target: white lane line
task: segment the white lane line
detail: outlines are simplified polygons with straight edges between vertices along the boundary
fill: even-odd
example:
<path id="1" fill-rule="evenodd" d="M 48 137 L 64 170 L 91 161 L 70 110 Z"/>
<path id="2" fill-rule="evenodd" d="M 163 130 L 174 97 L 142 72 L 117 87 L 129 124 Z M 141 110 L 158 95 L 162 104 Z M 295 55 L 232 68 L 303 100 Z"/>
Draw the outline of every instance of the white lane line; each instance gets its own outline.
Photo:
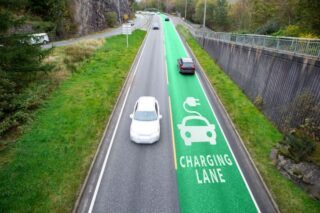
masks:
<path id="1" fill-rule="evenodd" d="M 203 92 L 213 114 L 217 121 L 219 127 L 223 135 L 229 149 L 230 150 L 233 157 L 235 161 L 241 175 L 243 180 L 244 180 L 246 186 L 253 201 L 259 213 L 260 212 L 261 212 L 259 207 L 254 197 L 250 188 L 244 175 L 243 174 L 241 167 L 240 167 L 238 162 L 231 147 L 227 138 L 224 132 L 223 128 L 222 128 L 217 116 L 216 117 L 215 111 L 214 111 L 210 101 L 209 100 L 207 95 L 202 84 L 202 83 L 199 78 L 197 73 L 195 73 L 195 74 Z"/>
<path id="2" fill-rule="evenodd" d="M 102 179 L 106 166 L 110 153 L 114 140 L 122 115 L 125 105 L 126 102 L 131 89 L 132 81 L 131 83 L 126 94 L 117 122 L 111 139 L 110 144 L 107 151 L 99 176 L 92 199 L 90 205 L 88 212 L 89 213 L 91 213 L 93 209 L 94 205 L 97 195 Z M 138 68 L 144 51 L 149 37 L 149 33 L 148 33 L 142 50 L 140 55 L 136 66 L 133 75 L 133 80 L 134 78 Z"/>
<path id="3" fill-rule="evenodd" d="M 166 59 L 166 54 L 165 39 L 164 30 L 163 23 L 161 17 L 162 16 L 157 16 L 160 18 L 161 28 L 162 34 L 163 46 L 164 52 L 163 50 L 164 55 L 164 59 L 166 72 L 167 85 L 169 85 L 168 69 Z"/>
<path id="4" fill-rule="evenodd" d="M 235 156 L 227 138 L 221 126 L 217 116 L 216 115 L 212 107 L 211 102 L 210 102 L 202 84 L 196 72 L 195 74 L 197 79 L 204 94 L 206 98 L 211 110 L 217 121 L 219 128 L 220 128 L 223 135 L 230 151 L 235 161 L 241 175 L 243 179 L 251 197 L 259 213 L 260 212 L 261 212 L 259 207 L 255 199 L 249 186 L 240 166 Z M 175 27 L 174 27 L 182 45 L 188 56 L 190 57 L 188 52 L 183 42 L 182 41 L 180 36 L 177 31 Z"/>

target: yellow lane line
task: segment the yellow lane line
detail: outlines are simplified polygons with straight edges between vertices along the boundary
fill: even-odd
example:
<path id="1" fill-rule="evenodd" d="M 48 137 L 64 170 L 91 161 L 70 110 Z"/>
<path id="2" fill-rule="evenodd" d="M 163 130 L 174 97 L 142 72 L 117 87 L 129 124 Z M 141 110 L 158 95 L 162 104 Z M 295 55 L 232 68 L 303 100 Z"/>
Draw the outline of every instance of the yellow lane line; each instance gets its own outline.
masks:
<path id="1" fill-rule="evenodd" d="M 170 118 L 171 124 L 172 140 L 173 152 L 174 158 L 174 162 L 175 170 L 177 170 L 177 166 L 176 153 L 175 141 L 174 132 L 173 123 L 172 114 L 171 105 L 171 101 L 170 96 L 168 96 L 169 102 Z"/>

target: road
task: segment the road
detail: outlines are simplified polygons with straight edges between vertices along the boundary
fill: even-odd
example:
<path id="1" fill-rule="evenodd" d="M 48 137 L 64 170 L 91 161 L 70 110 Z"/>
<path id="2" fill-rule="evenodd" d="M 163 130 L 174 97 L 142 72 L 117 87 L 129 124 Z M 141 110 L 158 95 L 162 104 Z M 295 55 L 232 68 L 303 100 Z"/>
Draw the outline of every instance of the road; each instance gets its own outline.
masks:
<path id="1" fill-rule="evenodd" d="M 108 29 L 104 31 L 95 33 L 94 34 L 90 34 L 82 37 L 59 41 L 54 42 L 41 46 L 45 49 L 49 48 L 54 47 L 64 46 L 71 45 L 80 41 L 91 39 L 98 39 L 110 37 L 116 35 L 122 34 L 122 28 L 120 25 L 120 27 Z M 134 21 L 134 28 L 137 29 L 142 29 L 146 30 L 148 26 L 149 19 L 151 18 L 150 15 L 146 15 L 136 14 L 136 18 L 132 21 Z"/>
<path id="2" fill-rule="evenodd" d="M 197 64 L 197 74 L 192 76 L 182 76 L 177 72 L 176 61 L 178 57 L 190 55 L 174 28 L 172 22 L 164 22 L 163 16 L 154 16 L 153 21 L 160 22 L 160 30 L 149 30 L 142 48 L 134 63 L 111 119 L 83 191 L 80 198 L 75 207 L 75 212 L 242 212 L 277 212 L 247 153 L 213 90 L 209 85 Z M 158 99 L 163 117 L 161 121 L 161 140 L 152 145 L 138 145 L 130 141 L 129 136 L 130 121 L 129 116 L 132 112 L 136 100 L 142 95 L 149 95 L 154 96 Z M 182 121 L 188 117 L 188 113 L 182 108 L 188 97 L 196 98 L 200 105 L 196 108 L 207 121 L 216 136 L 214 143 L 193 143 L 189 146 L 180 133 Z M 194 126 L 201 126 L 196 122 Z"/>
<path id="3" fill-rule="evenodd" d="M 150 30 L 145 41 L 145 46 L 141 54 L 141 59 L 134 68 L 136 71 L 127 99 L 123 103 L 124 107 L 120 121 L 114 135 L 113 144 L 99 188 L 94 203 L 92 201 L 85 201 L 86 205 L 82 206 L 79 212 L 87 212 L 90 206 L 94 204 L 93 208 L 93 212 L 152 212 L 156 209 L 160 212 L 179 212 L 175 171 L 174 167 L 171 137 L 170 121 L 168 105 L 168 94 L 166 88 L 166 72 L 163 39 L 163 35 L 161 31 L 156 31 Z M 155 96 L 159 102 L 160 108 L 163 118 L 161 121 L 161 132 L 160 141 L 152 145 L 138 145 L 130 141 L 129 134 L 130 120 L 129 116 L 132 112 L 135 103 L 138 98 L 144 95 L 148 95 Z M 107 135 L 105 142 L 106 143 L 112 140 L 112 135 Z M 154 21 L 160 22 L 160 17 L 154 17 Z M 87 191 L 90 196 L 94 195 Z"/>

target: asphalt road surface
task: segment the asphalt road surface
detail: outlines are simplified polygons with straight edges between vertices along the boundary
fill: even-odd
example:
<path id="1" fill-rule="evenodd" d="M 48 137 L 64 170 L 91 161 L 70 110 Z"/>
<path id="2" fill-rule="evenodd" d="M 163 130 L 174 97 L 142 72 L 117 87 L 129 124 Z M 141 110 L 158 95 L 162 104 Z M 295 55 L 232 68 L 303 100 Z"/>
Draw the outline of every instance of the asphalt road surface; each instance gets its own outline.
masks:
<path id="1" fill-rule="evenodd" d="M 42 46 L 44 49 L 49 48 L 57 46 L 67 46 L 78 42 L 81 41 L 89 39 L 97 39 L 109 37 L 116 35 L 122 34 L 122 26 L 119 27 L 105 30 L 106 31 L 99 32 L 81 37 L 77 38 L 73 38 L 71 39 L 53 42 L 50 43 Z M 147 29 L 149 20 L 151 17 L 150 15 L 146 15 L 136 14 L 136 18 L 133 20 L 134 24 L 133 28 L 138 29 Z"/>
<path id="2" fill-rule="evenodd" d="M 210 86 L 197 63 L 197 77 L 188 77 L 191 85 L 181 90 L 173 84 L 184 84 L 179 76 L 174 73 L 173 64 L 168 58 L 172 52 L 178 51 L 174 54 L 187 54 L 180 41 L 170 25 L 160 20 L 160 16 L 154 16 L 152 22 L 159 22 L 160 30 L 149 30 L 144 43 L 129 75 L 111 119 L 90 173 L 79 199 L 75 206 L 74 212 L 205 212 L 229 212 L 233 207 L 243 211 L 254 212 L 277 212 L 263 184 L 249 158 L 239 138 L 213 90 Z M 208 96 L 206 100 L 200 99 L 202 105 L 208 108 L 201 111 L 208 118 L 210 122 L 216 124 L 217 136 L 222 138 L 221 128 L 225 135 L 224 139 L 217 139 L 217 144 L 222 144 L 220 150 L 224 150 L 229 157 L 225 161 L 231 168 L 220 166 L 231 179 L 218 179 L 224 184 L 212 184 L 212 180 L 207 179 L 203 176 L 194 178 L 194 170 L 183 170 L 188 156 L 201 155 L 197 150 L 204 150 L 204 155 L 210 154 L 219 157 L 213 148 L 204 149 L 205 145 L 192 145 L 195 151 L 183 145 L 183 140 L 179 142 L 175 119 L 180 123 L 179 116 L 185 116 L 175 108 L 181 107 L 180 104 L 172 105 L 181 99 L 178 94 L 184 94 L 187 90 L 200 97 Z M 138 98 L 147 95 L 156 96 L 160 105 L 160 111 L 163 116 L 161 123 L 161 140 L 152 145 L 139 145 L 130 141 L 129 130 L 131 121 L 129 117 Z M 170 110 L 174 113 L 173 118 L 174 128 L 171 124 Z M 214 118 L 210 113 L 209 107 L 214 108 Z M 207 199 L 196 192 L 207 193 Z M 201 182 L 201 191 L 195 181 Z M 208 168 L 195 168 L 204 170 L 209 174 Z M 234 185 L 223 188 L 230 183 Z M 173 100 L 169 103 L 169 95 Z M 175 137 L 171 134 L 174 129 Z M 227 146 L 224 140 L 229 141 Z M 196 203 L 192 199 L 198 199 Z M 181 43 L 176 47 L 177 42 Z M 232 186 L 235 186 L 234 192 Z M 176 142 L 172 139 L 176 138 Z"/>
<path id="3" fill-rule="evenodd" d="M 166 69 L 163 40 L 163 34 L 161 30 L 150 30 L 145 41 L 145 46 L 141 53 L 141 59 L 134 69 L 136 69 L 135 76 L 131 84 L 131 88 L 125 103 L 118 127 L 115 131 L 114 141 L 112 147 L 95 200 L 90 199 L 86 206 L 81 206 L 82 209 L 78 209 L 79 212 L 87 212 L 91 207 L 93 212 L 179 212 L 178 198 L 177 194 L 176 177 L 174 166 L 171 138 L 171 131 L 168 104 L 168 95 L 166 87 L 167 83 L 166 76 Z M 128 116 L 132 113 L 135 102 L 141 96 L 155 96 L 159 102 L 160 108 L 160 112 L 163 116 L 161 123 L 161 130 L 160 141 L 152 145 L 139 145 L 130 141 L 129 135 L 129 131 L 131 120 Z M 153 22 L 160 22 L 160 18 L 155 16 Z"/>

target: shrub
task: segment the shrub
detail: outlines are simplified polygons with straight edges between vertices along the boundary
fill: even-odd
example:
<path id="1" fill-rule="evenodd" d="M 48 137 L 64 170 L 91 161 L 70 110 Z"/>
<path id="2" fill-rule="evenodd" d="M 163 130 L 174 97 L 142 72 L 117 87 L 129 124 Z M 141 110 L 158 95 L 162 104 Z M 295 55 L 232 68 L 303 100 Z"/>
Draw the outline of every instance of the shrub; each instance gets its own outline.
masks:
<path id="1" fill-rule="evenodd" d="M 315 150 L 315 146 L 316 146 L 315 142 L 306 137 L 305 137 L 301 135 L 297 132 L 293 132 L 293 133 L 286 135 L 284 140 L 280 142 L 281 144 L 289 146 L 288 151 L 290 153 L 287 153 L 291 159 L 292 159 L 297 162 L 299 162 L 303 160 Z"/>
<path id="2" fill-rule="evenodd" d="M 74 46 L 69 46 L 65 48 L 65 53 L 66 57 L 65 57 L 64 61 L 63 61 L 67 68 L 72 72 L 76 71 L 76 70 L 83 61 L 91 56 L 94 52 L 96 48 L 89 45 L 88 46 L 72 45 Z"/>
<path id="3" fill-rule="evenodd" d="M 40 21 L 36 21 L 32 23 L 33 29 L 37 32 L 53 32 L 55 28 L 55 23 L 51 22 L 47 21 L 49 22 Z"/>
<path id="4" fill-rule="evenodd" d="M 128 21 L 129 17 L 129 15 L 128 14 L 124 14 L 123 17 L 124 22 Z"/>
<path id="5" fill-rule="evenodd" d="M 286 117 L 286 121 L 282 129 L 285 131 L 289 131 L 292 129 L 296 129 L 300 130 L 300 133 L 306 135 L 306 137 L 312 138 L 313 140 L 318 141 L 320 140 L 320 105 L 315 96 L 308 90 L 304 91 L 294 99 L 286 110 L 291 113 Z"/>
<path id="6" fill-rule="evenodd" d="M 263 105 L 263 98 L 261 96 L 257 96 L 254 101 L 254 105 L 255 104 L 257 108 L 261 109 Z"/>
<path id="7" fill-rule="evenodd" d="M 282 29 L 272 35 L 279 36 L 284 36 L 295 37 L 299 37 L 302 32 L 302 31 L 299 26 L 295 25 L 288 25 L 286 28 Z"/>
<path id="8" fill-rule="evenodd" d="M 6 115 L 11 114 L 16 110 L 17 106 L 15 99 L 16 93 L 15 95 L 16 84 L 4 76 L 4 74 L 0 74 L 0 136 L 11 128 L 12 124 L 11 119 L 8 119 Z"/>
<path id="9" fill-rule="evenodd" d="M 301 33 L 299 36 L 302 38 L 309 38 L 316 39 L 320 37 L 312 33 Z"/>
<path id="10" fill-rule="evenodd" d="M 118 22 L 117 19 L 117 13 L 115 12 L 106 12 L 105 14 L 105 18 L 108 26 L 112 27 L 116 26 Z"/>
<path id="11" fill-rule="evenodd" d="M 269 21 L 265 24 L 258 28 L 256 31 L 257 34 L 262 34 L 266 35 L 271 34 L 277 32 L 280 28 L 280 26 L 278 22 L 274 21 L 270 20 L 272 21 Z"/>

